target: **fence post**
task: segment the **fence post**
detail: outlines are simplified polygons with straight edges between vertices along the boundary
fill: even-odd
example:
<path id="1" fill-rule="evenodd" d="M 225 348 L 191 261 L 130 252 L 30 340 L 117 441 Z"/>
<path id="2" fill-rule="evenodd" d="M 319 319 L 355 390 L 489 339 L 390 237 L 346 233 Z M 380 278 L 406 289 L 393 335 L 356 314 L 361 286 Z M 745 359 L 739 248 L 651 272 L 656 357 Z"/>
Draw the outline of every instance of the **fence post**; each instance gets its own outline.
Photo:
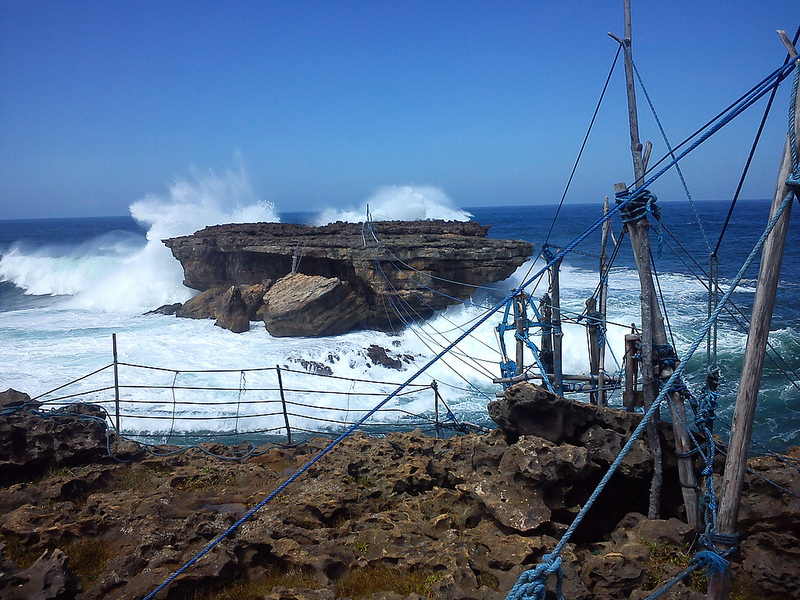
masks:
<path id="1" fill-rule="evenodd" d="M 439 398 L 438 385 L 436 380 L 432 380 L 431 385 L 435 395 L 435 423 L 436 437 L 439 438 L 440 436 L 439 411 Z"/>
<path id="2" fill-rule="evenodd" d="M 287 440 L 288 444 L 292 444 L 292 438 L 287 409 L 283 387 L 281 371 L 280 367 L 276 364 L 276 370 L 282 406 L 286 430 L 287 436 Z"/>
<path id="3" fill-rule="evenodd" d="M 115 400 L 115 405 L 116 427 L 117 434 L 121 435 L 120 418 L 120 401 L 119 386 L 118 365 L 117 342 L 116 333 L 112 333 L 113 364 L 114 378 Z"/>

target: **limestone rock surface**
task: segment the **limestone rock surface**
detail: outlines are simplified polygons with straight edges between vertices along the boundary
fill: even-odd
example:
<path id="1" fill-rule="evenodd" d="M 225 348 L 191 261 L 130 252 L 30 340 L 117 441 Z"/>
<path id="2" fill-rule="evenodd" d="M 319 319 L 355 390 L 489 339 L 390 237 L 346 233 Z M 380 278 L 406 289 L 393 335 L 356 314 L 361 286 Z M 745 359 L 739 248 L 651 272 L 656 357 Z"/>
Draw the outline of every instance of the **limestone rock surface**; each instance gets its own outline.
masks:
<path id="1" fill-rule="evenodd" d="M 433 598 L 503 600 L 522 572 L 535 566 L 552 549 L 602 475 L 601 437 L 592 437 L 592 449 L 566 440 L 557 444 L 538 436 L 521 435 L 512 441 L 500 430 L 439 440 L 418 431 L 375 438 L 358 433 L 345 439 L 166 588 L 164 598 L 190 598 L 203 589 L 226 588 L 229 596 L 304 600 L 360 597 L 373 600 Z M 244 460 L 219 460 L 208 453 L 240 458 L 247 448 L 209 444 L 177 454 L 145 455 L 126 463 L 81 453 L 69 464 L 42 474 L 31 469 L 0 488 L 0 600 L 19 599 L 11 593 L 26 582 L 51 582 L 33 586 L 57 591 L 58 600 L 119 600 L 145 597 L 330 443 L 329 439 L 315 439 L 293 447 L 265 447 Z M 647 507 L 647 496 L 630 491 L 649 486 L 648 460 L 644 461 L 607 489 L 562 552 L 565 595 L 578 600 L 597 598 L 644 600 L 658 583 L 681 571 L 690 558 L 694 532 L 677 518 L 680 503 L 665 499 L 664 521 L 648 521 L 639 513 Z M 787 599 L 800 595 L 797 548 L 800 535 L 800 476 L 791 461 L 800 459 L 797 449 L 785 462 L 772 457 L 750 460 L 751 469 L 792 493 L 784 495 L 755 475 L 748 473 L 739 529 L 742 535 L 741 562 L 734 566 L 734 581 L 743 581 L 759 597 Z M 692 600 L 703 596 L 697 589 L 679 583 L 667 597 Z M 41 448 L 57 446 L 60 435 L 71 435 L 71 430 L 50 431 L 52 441 Z M 256 585 L 258 591 L 237 591 L 242 584 Z M 95 449 L 106 449 L 102 438 Z"/>
<path id="2" fill-rule="evenodd" d="M 389 330 L 429 316 L 453 303 L 469 298 L 479 286 L 507 278 L 531 256 L 533 244 L 517 240 L 497 240 L 486 237 L 489 228 L 473 222 L 417 221 L 412 222 L 392 221 L 365 225 L 339 222 L 320 227 L 282 223 L 231 224 L 208 227 L 191 235 L 163 240 L 183 266 L 186 285 L 215 297 L 232 286 L 259 285 L 266 281 L 283 281 L 282 288 L 285 294 L 289 283 L 299 287 L 291 296 L 298 299 L 308 281 L 293 275 L 322 278 L 332 288 L 331 292 L 314 300 L 317 318 L 330 323 L 340 319 L 333 331 L 361 328 Z M 291 311 L 281 303 L 277 304 L 282 312 L 271 315 L 270 305 L 275 306 L 276 297 L 259 308 L 272 327 L 291 332 L 290 320 L 304 318 L 301 307 Z M 178 315 L 199 316 L 202 312 L 187 309 L 178 311 Z M 301 322 L 297 329 L 304 332 L 306 328 Z M 289 332 L 280 335 L 307 335 Z"/>

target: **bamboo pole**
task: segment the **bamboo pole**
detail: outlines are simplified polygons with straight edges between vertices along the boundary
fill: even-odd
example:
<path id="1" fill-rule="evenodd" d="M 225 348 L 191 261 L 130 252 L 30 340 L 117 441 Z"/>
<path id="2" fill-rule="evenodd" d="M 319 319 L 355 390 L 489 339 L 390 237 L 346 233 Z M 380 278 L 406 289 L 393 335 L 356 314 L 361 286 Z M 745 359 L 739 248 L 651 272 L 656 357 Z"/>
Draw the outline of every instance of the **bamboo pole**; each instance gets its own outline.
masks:
<path id="1" fill-rule="evenodd" d="M 645 409 L 649 409 L 657 395 L 658 376 L 663 380 L 671 375 L 671 368 L 659 373 L 654 373 L 653 356 L 653 345 L 667 345 L 668 341 L 661 312 L 656 294 L 650 267 L 649 222 L 645 216 L 627 225 L 640 279 L 642 320 L 642 387 Z M 686 512 L 687 522 L 696 528 L 700 521 L 696 478 L 691 457 L 686 455 L 691 446 L 690 436 L 683 422 L 685 413 L 682 396 L 673 393 L 670 406 L 678 456 L 679 479 Z M 631 51 L 632 45 L 630 0 L 624 0 L 625 36 L 620 42 L 625 46 L 625 65 L 631 147 L 635 177 L 635 189 L 643 183 L 646 169 L 638 128 L 638 122 Z M 656 518 L 660 501 L 661 471 L 661 450 L 654 419 L 647 429 L 648 439 L 654 459 L 654 472 L 648 517 Z M 627 189 L 623 184 L 616 184 L 616 191 Z"/>
<path id="2" fill-rule="evenodd" d="M 113 366 L 115 397 L 115 421 L 117 434 L 121 435 L 120 403 L 119 379 L 118 366 L 117 338 L 116 333 L 112 333 Z"/>
<path id="3" fill-rule="evenodd" d="M 552 305 L 551 313 L 552 325 L 553 370 L 554 379 L 553 384 L 554 392 L 558 395 L 562 395 L 563 391 L 562 387 L 563 380 L 562 345 L 563 335 L 561 330 L 562 324 L 560 306 L 560 278 L 559 274 L 560 270 L 561 261 L 560 259 L 551 266 L 551 288 L 550 292 Z"/>
<path id="4" fill-rule="evenodd" d="M 599 305 L 598 309 L 601 316 L 601 325 L 602 329 L 600 333 L 604 336 L 604 344 L 599 350 L 598 381 L 600 382 L 600 388 L 598 394 L 598 405 L 603 406 L 607 405 L 606 394 L 603 383 L 605 378 L 605 343 L 607 312 L 608 276 L 608 268 L 606 247 L 611 225 L 610 221 L 606 220 L 603 225 L 601 239 L 600 269 L 601 277 L 599 296 Z M 609 199 L 607 196 L 604 201 L 604 215 L 607 215 L 609 208 Z"/>
<path id="5" fill-rule="evenodd" d="M 790 202 L 777 222 L 764 244 L 744 358 L 734 412 L 722 485 L 717 520 L 717 531 L 724 536 L 731 536 L 736 533 L 736 525 L 752 433 L 753 422 L 768 338 L 782 262 L 792 203 Z M 770 220 L 791 189 L 786 182 L 792 170 L 790 142 L 787 134 L 778 179 L 770 213 Z M 727 598 L 730 581 L 730 568 L 709 578 L 708 595 L 709 600 L 720 600 Z M 721 541 L 716 544 L 719 552 L 726 550 L 732 545 Z M 800 118 L 795 123 L 795 139 L 800 141 Z M 800 94 L 795 98 L 795 113 L 800 116 Z"/>

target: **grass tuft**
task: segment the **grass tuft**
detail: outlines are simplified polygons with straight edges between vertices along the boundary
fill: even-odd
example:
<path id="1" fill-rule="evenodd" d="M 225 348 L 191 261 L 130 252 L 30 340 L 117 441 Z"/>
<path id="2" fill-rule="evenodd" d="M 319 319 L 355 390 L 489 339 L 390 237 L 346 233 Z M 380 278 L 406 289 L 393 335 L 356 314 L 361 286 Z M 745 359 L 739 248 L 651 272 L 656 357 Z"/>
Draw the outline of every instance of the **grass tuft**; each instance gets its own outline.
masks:
<path id="1" fill-rule="evenodd" d="M 91 588 L 105 571 L 109 560 L 113 557 L 112 549 L 104 541 L 97 539 L 78 539 L 65 546 L 63 550 L 70 559 L 68 565 L 71 571 L 82 580 L 84 589 Z"/>
<path id="2" fill-rule="evenodd" d="M 426 598 L 432 598 L 433 584 L 443 578 L 443 573 L 424 569 L 415 569 L 408 571 L 403 571 L 380 564 L 374 566 L 358 567 L 351 570 L 337 582 L 337 597 L 346 597 L 355 600 L 361 600 L 380 592 L 393 591 L 404 596 L 414 593 Z"/>
<path id="3" fill-rule="evenodd" d="M 645 577 L 642 588 L 646 591 L 652 591 L 666 583 L 672 578 L 674 570 L 671 566 L 676 566 L 682 570 L 687 568 L 693 556 L 686 546 L 675 546 L 664 540 L 654 542 L 643 538 L 642 542 L 650 551 L 650 559 L 645 566 Z M 692 572 L 683 583 L 693 590 L 706 592 L 708 579 L 703 570 Z"/>
<path id="4" fill-rule="evenodd" d="M 261 600 L 277 586 L 295 590 L 302 589 L 317 589 L 324 587 L 313 576 L 309 571 L 293 567 L 283 568 L 278 565 L 271 565 L 267 570 L 263 578 L 253 581 L 243 578 L 223 586 L 212 589 L 199 590 L 190 596 L 190 600 Z"/>

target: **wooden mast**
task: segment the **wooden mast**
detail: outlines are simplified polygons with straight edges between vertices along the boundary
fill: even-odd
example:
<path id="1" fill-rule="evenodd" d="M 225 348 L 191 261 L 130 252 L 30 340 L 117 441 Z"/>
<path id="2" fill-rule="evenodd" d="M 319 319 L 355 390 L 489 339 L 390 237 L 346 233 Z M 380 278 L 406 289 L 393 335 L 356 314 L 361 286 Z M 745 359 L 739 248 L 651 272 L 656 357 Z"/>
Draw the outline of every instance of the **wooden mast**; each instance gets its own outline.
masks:
<path id="1" fill-rule="evenodd" d="M 642 387 L 645 410 L 649 408 L 656 398 L 658 386 L 657 376 L 663 380 L 671 375 L 673 369 L 665 369 L 659 373 L 654 372 L 653 357 L 654 345 L 663 346 L 669 344 L 650 268 L 649 221 L 644 216 L 636 221 L 627 223 L 640 280 L 642 321 Z M 699 512 L 696 478 L 690 456 L 679 456 L 688 452 L 691 447 L 688 431 L 683 423 L 684 416 L 683 399 L 679 394 L 674 394 L 670 407 L 678 454 L 679 476 L 688 524 L 696 527 L 699 523 Z M 635 178 L 634 188 L 641 186 L 644 181 L 646 166 L 642 152 L 643 148 L 639 137 L 633 68 L 631 55 L 632 39 L 630 0 L 624 0 L 625 35 L 623 40 L 616 38 L 625 48 L 625 68 L 629 115 L 631 146 Z M 654 455 L 654 472 L 648 518 L 658 518 L 659 510 L 661 481 L 660 446 L 655 425 L 650 424 L 647 431 L 650 448 Z M 626 188 L 618 184 L 617 188 Z"/>
<path id="2" fill-rule="evenodd" d="M 716 526 L 718 532 L 727 537 L 735 534 L 756 405 L 782 262 L 792 203 L 790 202 L 774 226 L 763 247 L 750 325 L 737 395 L 729 442 L 729 449 L 725 465 Z M 792 170 L 790 139 L 787 133 L 778 179 L 770 213 L 770 220 L 791 189 L 786 182 Z M 709 578 L 708 600 L 722 600 L 728 596 L 730 577 L 730 568 Z M 795 141 L 800 142 L 800 118 L 795 120 Z M 795 99 L 795 114 L 800 116 L 800 93 Z M 717 541 L 718 552 L 726 550 L 732 545 Z M 789 42 L 789 51 L 794 61 L 800 61 L 795 50 Z M 800 143 L 797 143 L 797 151 L 800 151 Z"/>

